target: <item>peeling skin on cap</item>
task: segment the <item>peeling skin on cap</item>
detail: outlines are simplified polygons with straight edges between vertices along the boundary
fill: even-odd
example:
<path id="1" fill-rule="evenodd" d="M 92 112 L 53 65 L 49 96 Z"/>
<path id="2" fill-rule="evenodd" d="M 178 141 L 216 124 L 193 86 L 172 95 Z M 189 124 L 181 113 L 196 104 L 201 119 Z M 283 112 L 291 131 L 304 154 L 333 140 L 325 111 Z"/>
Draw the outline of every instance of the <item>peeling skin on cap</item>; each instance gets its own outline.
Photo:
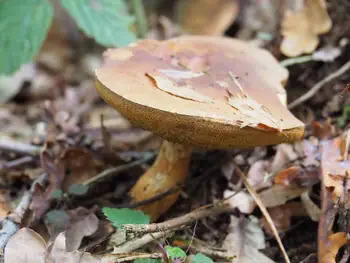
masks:
<path id="1" fill-rule="evenodd" d="M 244 135 L 255 130 L 272 137 L 279 137 L 278 141 L 269 139 L 260 145 L 272 144 L 284 141 L 292 141 L 303 136 L 304 124 L 294 117 L 285 106 L 285 92 L 283 85 L 288 77 L 288 71 L 279 65 L 270 53 L 241 41 L 221 37 L 186 36 L 163 41 L 147 40 L 138 41 L 129 47 L 109 50 L 104 53 L 104 65 L 96 71 L 97 81 L 97 88 L 104 99 L 137 125 L 155 132 L 168 138 L 172 138 L 175 132 L 167 131 L 163 126 L 166 117 L 168 122 L 173 121 L 176 129 L 180 125 L 189 125 L 193 122 L 193 128 L 199 128 L 205 122 L 218 131 L 222 128 L 227 132 L 231 129 L 233 135 Z M 204 146 L 205 142 L 199 142 L 195 139 L 186 141 L 195 145 Z M 145 116 L 139 111 L 146 111 L 154 116 Z M 164 119 L 158 123 L 156 119 L 160 116 Z M 197 127 L 198 122 L 203 123 Z"/>

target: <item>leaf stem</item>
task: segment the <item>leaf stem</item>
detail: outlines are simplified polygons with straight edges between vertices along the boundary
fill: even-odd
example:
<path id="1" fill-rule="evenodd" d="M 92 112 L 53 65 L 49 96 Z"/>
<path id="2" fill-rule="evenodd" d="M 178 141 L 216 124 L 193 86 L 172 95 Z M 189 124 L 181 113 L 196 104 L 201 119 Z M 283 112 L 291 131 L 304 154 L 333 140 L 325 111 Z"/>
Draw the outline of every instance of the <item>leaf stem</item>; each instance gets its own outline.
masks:
<path id="1" fill-rule="evenodd" d="M 146 38 L 148 30 L 148 24 L 147 20 L 144 6 L 142 0 L 131 0 L 132 9 L 134 14 L 136 18 L 137 27 L 138 35 L 141 38 Z"/>

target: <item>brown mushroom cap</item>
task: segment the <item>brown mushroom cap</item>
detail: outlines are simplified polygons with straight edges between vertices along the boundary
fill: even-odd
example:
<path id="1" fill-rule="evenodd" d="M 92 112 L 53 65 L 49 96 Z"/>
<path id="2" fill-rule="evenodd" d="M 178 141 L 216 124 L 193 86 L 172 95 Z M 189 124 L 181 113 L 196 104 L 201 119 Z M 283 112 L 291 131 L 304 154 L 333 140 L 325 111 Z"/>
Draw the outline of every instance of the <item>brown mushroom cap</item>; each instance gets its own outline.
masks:
<path id="1" fill-rule="evenodd" d="M 242 148 L 290 142 L 300 139 L 304 132 L 304 124 L 293 116 L 286 107 L 286 94 L 282 84 L 287 81 L 288 71 L 279 65 L 272 55 L 264 50 L 250 46 L 244 42 L 223 37 L 191 36 L 184 36 L 165 41 L 141 40 L 125 48 L 107 50 L 104 54 L 104 65 L 96 71 L 97 81 L 97 89 L 104 100 L 137 126 L 150 130 L 168 140 L 200 147 L 216 149 Z"/>

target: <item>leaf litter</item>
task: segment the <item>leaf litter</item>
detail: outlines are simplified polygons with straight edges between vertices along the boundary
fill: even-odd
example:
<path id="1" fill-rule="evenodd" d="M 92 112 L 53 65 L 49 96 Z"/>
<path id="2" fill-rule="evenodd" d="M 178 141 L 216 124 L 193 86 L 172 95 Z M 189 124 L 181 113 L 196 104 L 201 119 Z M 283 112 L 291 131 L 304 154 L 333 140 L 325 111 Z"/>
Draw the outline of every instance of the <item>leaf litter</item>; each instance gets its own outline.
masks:
<path id="1" fill-rule="evenodd" d="M 21 147 L 32 146 L 27 148 L 0 148 L 1 202 L 0 216 L 4 217 L 2 234 L 11 235 L 7 219 L 13 219 L 28 195 L 32 183 L 40 177 L 45 179 L 34 185 L 29 206 L 22 221 L 15 221 L 19 230 L 9 240 L 5 249 L 5 262 L 46 262 L 59 262 L 101 262 L 94 254 L 106 254 L 106 248 L 121 250 L 128 246 L 128 253 L 143 253 L 146 249 L 157 254 L 164 245 L 175 243 L 177 236 L 165 229 L 153 234 L 159 241 L 159 245 L 151 235 L 122 240 L 122 244 L 112 244 L 108 237 L 118 232 L 100 211 L 104 207 L 131 208 L 126 193 L 140 174 L 148 168 L 148 163 L 138 165 L 117 175 L 111 175 L 86 187 L 83 183 L 109 169 L 142 158 L 147 150 L 157 148 L 158 137 L 134 127 L 119 114 L 107 111 L 94 91 L 91 68 L 99 64 L 100 53 L 83 54 L 78 63 L 69 60 L 68 52 L 72 47 L 51 29 L 50 36 L 35 64 L 36 72 L 27 76 L 29 81 L 20 80 L 12 91 L 8 90 L 0 108 L 0 142 L 22 142 Z M 348 148 L 346 109 L 349 94 L 343 91 L 350 80 L 346 74 L 332 80 L 325 89 L 315 94 L 308 104 L 304 103 L 295 108 L 295 114 L 307 123 L 305 139 L 300 142 L 250 150 L 234 150 L 226 153 L 234 156 L 266 208 L 280 234 L 292 262 L 301 262 L 312 253 L 318 253 L 320 263 L 337 262 L 347 248 L 349 228 L 348 221 Z M 285 9 L 275 5 L 274 1 L 264 1 L 266 6 L 240 2 L 238 18 L 230 8 L 213 27 L 207 26 L 205 34 L 223 34 L 223 26 L 228 20 L 234 27 L 225 27 L 226 34 L 245 38 L 253 44 L 264 45 L 281 61 L 284 55 L 293 57 L 308 53 L 313 57 L 311 62 L 288 65 L 290 77 L 286 87 L 288 98 L 296 98 L 343 64 L 350 47 L 342 40 L 350 32 L 342 25 L 349 21 L 344 10 L 349 10 L 343 0 L 336 4 L 317 0 L 306 0 L 296 9 L 294 1 L 281 1 Z M 281 262 L 270 226 L 259 212 L 251 195 L 247 193 L 235 171 L 235 165 L 225 165 L 218 170 L 211 171 L 219 161 L 220 153 L 207 153 L 200 150 L 195 152 L 191 166 L 194 178 L 203 178 L 203 183 L 194 190 L 190 184 L 186 186 L 178 205 L 165 215 L 164 221 L 233 195 L 228 201 L 233 213 L 201 219 L 194 225 L 175 230 L 187 240 L 194 238 L 206 245 L 203 254 L 217 262 L 230 252 L 238 257 L 227 261 L 238 262 Z M 191 82 L 192 78 L 206 78 L 211 69 L 206 67 L 206 60 L 199 56 L 195 61 L 181 59 L 179 69 L 161 67 L 149 73 L 159 88 L 183 98 L 195 100 L 201 103 L 213 103 L 203 92 L 184 85 L 180 92 L 170 79 L 181 84 Z M 252 119 L 240 123 L 242 127 L 262 122 L 270 129 L 280 129 L 279 121 L 251 97 L 242 102 L 234 95 L 225 93 L 225 102 Z M 229 77 L 229 70 L 226 79 L 216 82 L 218 86 L 238 89 L 241 98 L 245 97 L 246 80 Z M 151 29 L 157 38 L 164 37 L 164 19 L 156 14 L 156 27 Z M 148 224 L 147 220 L 135 221 L 125 213 L 117 216 L 118 221 Z M 101 134 L 101 116 L 110 136 L 107 141 Z M 170 21 L 165 29 L 177 35 L 180 31 Z M 318 251 L 302 249 L 320 243 Z M 318 236 L 309 226 L 319 226 L 319 232 L 324 234 Z M 41 229 L 49 234 L 41 236 L 31 229 Z M 22 163 L 21 157 L 27 157 L 28 150 L 31 161 Z M 207 13 L 213 10 L 197 10 L 196 16 Z M 329 121 L 325 126 L 312 121 L 324 121 L 328 117 Z M 193 258 L 192 250 L 185 247 L 189 259 Z M 104 149 L 105 142 L 110 143 L 108 154 Z M 197 256 L 196 260 L 207 263 L 206 258 Z M 281 103 L 285 106 L 285 96 L 281 96 Z M 315 11 L 309 16 L 311 5 Z M 57 56 L 63 50 L 64 58 Z M 137 249 L 131 247 L 136 241 Z M 195 25 L 187 25 L 196 30 Z M 276 29 L 281 25 L 281 33 Z M 323 212 L 326 207 L 330 213 Z M 212 172 L 205 176 L 207 170 Z"/>

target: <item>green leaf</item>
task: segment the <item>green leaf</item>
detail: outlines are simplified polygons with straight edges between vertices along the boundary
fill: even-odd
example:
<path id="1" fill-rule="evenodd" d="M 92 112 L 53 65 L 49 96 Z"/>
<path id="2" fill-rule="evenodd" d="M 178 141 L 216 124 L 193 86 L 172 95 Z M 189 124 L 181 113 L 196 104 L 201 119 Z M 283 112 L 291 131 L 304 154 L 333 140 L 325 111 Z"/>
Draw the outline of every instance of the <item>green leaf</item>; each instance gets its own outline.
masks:
<path id="1" fill-rule="evenodd" d="M 65 211 L 59 210 L 52 210 L 48 212 L 45 217 L 46 224 L 48 225 L 51 230 L 51 231 L 56 233 L 61 232 L 65 230 L 69 220 L 69 216 L 68 215 Z"/>
<path id="2" fill-rule="evenodd" d="M 21 65 L 32 60 L 39 50 L 45 38 L 53 16 L 53 9 L 47 0 L 0 0 L 0 30 L 1 34 L 0 41 L 0 74 L 11 75 L 19 69 Z"/>
<path id="3" fill-rule="evenodd" d="M 55 199 L 60 199 L 62 197 L 63 193 L 63 191 L 59 189 L 54 190 L 51 194 L 51 197 Z"/>
<path id="4" fill-rule="evenodd" d="M 197 253 L 192 259 L 192 263 L 213 263 L 213 260 L 210 258 L 200 253 Z"/>
<path id="5" fill-rule="evenodd" d="M 160 259 L 144 258 L 140 258 L 142 259 L 136 259 L 132 262 L 135 263 L 160 263 L 163 261 Z"/>
<path id="6" fill-rule="evenodd" d="M 182 261 L 185 259 L 186 255 L 186 254 L 181 248 L 177 247 L 166 246 L 164 247 L 168 255 L 168 257 L 172 260 L 170 261 L 174 261 L 178 262 L 179 260 Z"/>
<path id="7" fill-rule="evenodd" d="M 78 26 L 83 30 L 85 34 L 95 39 L 99 43 L 108 47 L 117 47 L 124 46 L 136 40 L 136 36 L 131 30 L 131 26 L 135 20 L 128 12 L 127 6 L 123 0 L 74 0 L 76 1 L 68 0 L 61 0 L 61 2 L 64 7 L 76 21 Z"/>
<path id="8" fill-rule="evenodd" d="M 69 186 L 68 191 L 69 194 L 78 196 L 85 195 L 87 192 L 89 188 L 87 185 L 79 184 L 73 184 Z"/>
<path id="9" fill-rule="evenodd" d="M 116 228 L 117 228 L 124 224 L 148 224 L 150 220 L 149 216 L 148 216 L 141 211 L 128 209 L 129 208 L 120 208 L 122 209 L 103 207 L 102 211 L 107 218 L 107 219 L 111 221 Z"/>

